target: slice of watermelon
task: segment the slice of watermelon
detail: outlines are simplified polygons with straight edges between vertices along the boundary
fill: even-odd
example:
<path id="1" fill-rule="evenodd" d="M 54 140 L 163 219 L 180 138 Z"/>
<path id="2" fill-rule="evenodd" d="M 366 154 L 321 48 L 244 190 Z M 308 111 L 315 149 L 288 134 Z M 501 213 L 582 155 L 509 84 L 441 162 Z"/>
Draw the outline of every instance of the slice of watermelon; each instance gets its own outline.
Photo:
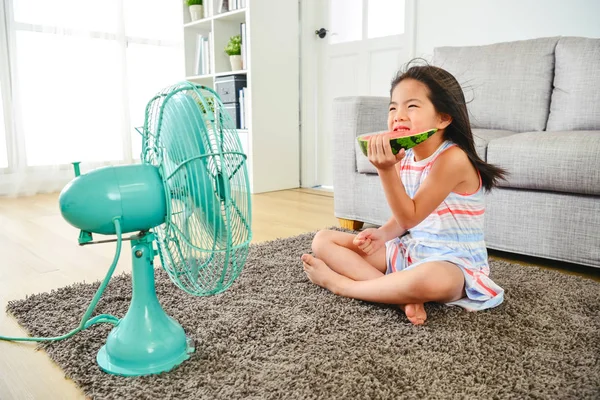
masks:
<path id="1" fill-rule="evenodd" d="M 437 129 L 433 129 L 408 136 L 404 133 L 399 131 L 395 132 L 391 132 L 390 144 L 393 154 L 397 154 L 402 149 L 407 150 L 423 142 L 437 132 Z M 367 135 L 365 136 L 361 136 L 357 138 L 359 144 L 362 152 L 366 157 L 368 154 L 368 141 L 373 135 Z"/>

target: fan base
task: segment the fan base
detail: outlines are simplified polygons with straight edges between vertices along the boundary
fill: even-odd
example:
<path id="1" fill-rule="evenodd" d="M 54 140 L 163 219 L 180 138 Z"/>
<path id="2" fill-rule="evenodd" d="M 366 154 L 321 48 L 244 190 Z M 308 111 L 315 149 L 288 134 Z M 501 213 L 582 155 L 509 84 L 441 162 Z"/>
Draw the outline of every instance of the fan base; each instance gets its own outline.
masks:
<path id="1" fill-rule="evenodd" d="M 139 359 L 131 363 L 122 360 L 119 365 L 112 360 L 108 353 L 106 345 L 102 346 L 98 353 L 96 359 L 99 366 L 104 372 L 111 374 L 129 377 L 138 376 L 151 375 L 169 371 L 190 358 L 190 354 L 194 352 L 195 349 L 191 339 L 186 337 L 187 347 L 185 351 L 173 354 L 171 358 L 166 359 L 160 363 L 155 361 L 152 365 L 139 366 Z"/>
<path id="2" fill-rule="evenodd" d="M 104 345 L 97 354 L 97 363 L 103 371 L 112 374 L 126 376 L 136 376 L 156 374 L 170 370 L 189 358 L 194 349 L 193 342 L 187 337 L 183 328 L 175 319 L 167 315 L 158 301 L 155 286 L 153 260 L 154 256 L 153 243 L 155 237 L 153 233 L 147 233 L 131 237 L 132 267 L 132 301 L 126 314 L 110 332 Z"/>

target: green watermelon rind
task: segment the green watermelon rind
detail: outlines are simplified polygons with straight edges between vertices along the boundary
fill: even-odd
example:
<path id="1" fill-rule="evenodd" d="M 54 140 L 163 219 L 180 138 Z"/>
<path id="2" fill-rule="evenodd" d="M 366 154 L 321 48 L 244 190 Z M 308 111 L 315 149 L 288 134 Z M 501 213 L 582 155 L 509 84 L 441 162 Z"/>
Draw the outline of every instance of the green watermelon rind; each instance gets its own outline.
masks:
<path id="1" fill-rule="evenodd" d="M 392 151 L 394 155 L 398 153 L 401 149 L 407 150 L 423 142 L 437 132 L 437 129 L 432 129 L 430 130 L 413 135 L 404 137 L 390 139 L 390 144 Z M 366 140 L 362 137 L 360 137 L 356 140 L 358 140 L 362 153 L 366 156 L 368 155 L 368 140 Z"/>

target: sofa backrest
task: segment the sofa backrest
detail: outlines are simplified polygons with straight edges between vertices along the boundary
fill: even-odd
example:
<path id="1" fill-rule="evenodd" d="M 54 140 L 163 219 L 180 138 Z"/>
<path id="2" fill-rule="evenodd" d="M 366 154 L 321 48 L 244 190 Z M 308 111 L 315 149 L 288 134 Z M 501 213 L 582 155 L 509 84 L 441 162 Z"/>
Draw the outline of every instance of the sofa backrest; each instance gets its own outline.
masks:
<path id="1" fill-rule="evenodd" d="M 433 64 L 442 68 L 453 74 L 462 87 L 468 104 L 471 126 L 475 128 L 507 130 L 518 132 L 533 131 L 541 131 L 545 129 L 549 114 L 554 74 L 554 50 L 560 37 L 551 37 L 528 40 L 502 43 L 480 46 L 454 47 L 439 47 L 434 49 Z"/>
<path id="2" fill-rule="evenodd" d="M 547 131 L 590 130 L 600 130 L 600 39 L 573 37 L 561 37 L 556 47 L 556 61 L 554 83 L 554 89 L 552 94 L 549 119 L 547 126 Z"/>

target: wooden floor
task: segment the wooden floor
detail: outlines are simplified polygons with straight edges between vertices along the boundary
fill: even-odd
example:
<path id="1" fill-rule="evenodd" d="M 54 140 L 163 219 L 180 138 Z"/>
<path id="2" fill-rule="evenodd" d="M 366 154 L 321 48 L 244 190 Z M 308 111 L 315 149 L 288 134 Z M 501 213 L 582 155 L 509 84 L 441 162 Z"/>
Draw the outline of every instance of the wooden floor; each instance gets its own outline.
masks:
<path id="1" fill-rule="evenodd" d="M 59 214 L 56 193 L 16 199 L 0 198 L 0 253 L 2 260 L 0 267 L 0 335 L 20 336 L 27 335 L 4 310 L 8 300 L 24 298 L 28 294 L 44 292 L 76 282 L 101 280 L 104 276 L 113 258 L 114 244 L 97 245 L 82 247 L 77 246 L 78 231 L 66 223 Z M 257 195 L 253 196 L 253 235 L 255 243 L 317 230 L 338 224 L 333 215 L 333 199 L 331 193 L 320 191 L 299 189 Z M 19 399 L 77 399 L 84 398 L 82 393 L 42 351 L 34 351 L 35 344 L 8 343 L 0 341 L 0 400 Z M 571 266 L 564 271 L 600 279 L 597 270 Z M 115 273 L 131 270 L 131 258 L 124 252 Z M 524 263 L 531 263 L 532 259 L 498 253 L 494 256 Z M 532 260 L 538 265 L 548 268 L 558 268 L 541 260 Z"/>

